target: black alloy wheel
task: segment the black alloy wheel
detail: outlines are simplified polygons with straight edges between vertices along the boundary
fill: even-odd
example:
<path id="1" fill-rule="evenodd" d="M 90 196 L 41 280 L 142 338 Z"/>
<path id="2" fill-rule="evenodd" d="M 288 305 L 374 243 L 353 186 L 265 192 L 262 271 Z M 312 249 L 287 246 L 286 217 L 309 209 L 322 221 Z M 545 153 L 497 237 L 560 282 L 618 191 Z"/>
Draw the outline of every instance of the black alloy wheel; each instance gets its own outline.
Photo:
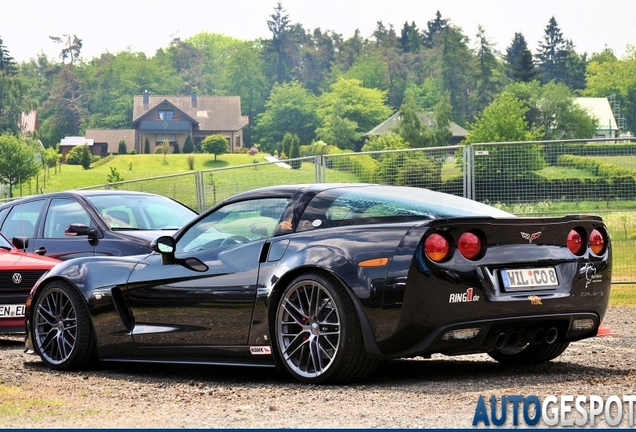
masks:
<path id="1" fill-rule="evenodd" d="M 36 351 L 46 365 L 52 369 L 63 370 L 79 369 L 87 365 L 93 360 L 95 355 L 94 338 L 92 332 L 91 324 L 86 306 L 79 293 L 67 283 L 60 281 L 54 281 L 42 289 L 34 301 L 32 324 L 32 337 Z"/>
<path id="2" fill-rule="evenodd" d="M 327 382 L 342 383 L 358 380 L 372 373 L 377 364 L 377 360 L 370 358 L 365 349 L 361 330 L 352 301 L 344 287 L 332 276 L 316 272 L 311 272 L 298 277 L 284 289 L 277 307 L 275 327 L 277 353 L 287 369 L 295 378 L 308 383 L 318 383 Z"/>

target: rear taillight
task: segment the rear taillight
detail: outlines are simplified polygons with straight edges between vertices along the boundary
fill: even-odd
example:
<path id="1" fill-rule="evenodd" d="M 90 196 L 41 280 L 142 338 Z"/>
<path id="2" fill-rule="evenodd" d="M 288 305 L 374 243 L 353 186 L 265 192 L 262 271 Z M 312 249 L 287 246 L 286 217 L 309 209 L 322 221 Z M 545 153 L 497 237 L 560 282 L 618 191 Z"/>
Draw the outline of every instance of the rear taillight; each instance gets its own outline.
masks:
<path id="1" fill-rule="evenodd" d="M 566 243 L 568 248 L 573 254 L 578 255 L 582 255 L 585 250 L 585 245 L 583 239 L 583 237 L 580 232 L 576 229 L 572 229 L 568 234 Z"/>
<path id="2" fill-rule="evenodd" d="M 600 255 L 604 252 L 605 246 L 605 239 L 602 233 L 595 228 L 590 234 L 588 239 L 588 243 L 591 251 L 596 255 Z"/>
<path id="3" fill-rule="evenodd" d="M 445 260 L 449 256 L 450 252 L 450 244 L 448 240 L 442 235 L 437 233 L 433 233 L 426 238 L 424 245 L 424 250 L 427 257 L 431 260 L 435 262 L 440 262 Z"/>
<path id="4" fill-rule="evenodd" d="M 472 232 L 464 232 L 460 237 L 458 241 L 457 248 L 461 255 L 467 259 L 472 260 L 480 257 L 482 250 L 482 242 L 479 236 Z"/>

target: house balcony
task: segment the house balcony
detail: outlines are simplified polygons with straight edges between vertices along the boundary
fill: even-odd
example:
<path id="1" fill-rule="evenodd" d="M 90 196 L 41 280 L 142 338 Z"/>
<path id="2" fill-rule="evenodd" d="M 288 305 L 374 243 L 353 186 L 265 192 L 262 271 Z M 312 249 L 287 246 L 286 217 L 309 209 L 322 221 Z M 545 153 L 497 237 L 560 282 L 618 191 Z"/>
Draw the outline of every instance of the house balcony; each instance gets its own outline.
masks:
<path id="1" fill-rule="evenodd" d="M 143 133 L 190 133 L 192 130 L 192 123 L 188 121 L 180 120 L 142 120 L 139 125 L 139 131 Z"/>

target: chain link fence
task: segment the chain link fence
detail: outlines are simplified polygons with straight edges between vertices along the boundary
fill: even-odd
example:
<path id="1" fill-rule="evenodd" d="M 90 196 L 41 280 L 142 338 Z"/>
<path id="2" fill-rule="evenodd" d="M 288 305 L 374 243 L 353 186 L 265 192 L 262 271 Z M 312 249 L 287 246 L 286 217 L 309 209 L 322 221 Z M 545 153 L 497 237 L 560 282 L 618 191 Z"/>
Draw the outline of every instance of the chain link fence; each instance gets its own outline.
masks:
<path id="1" fill-rule="evenodd" d="M 636 232 L 636 142 L 632 139 L 491 143 L 418 149 L 319 155 L 281 161 L 261 162 L 252 164 L 94 186 L 89 189 L 115 188 L 151 192 L 175 198 L 200 212 L 237 193 L 268 185 L 315 183 L 374 183 L 423 187 L 469 198 L 501 208 L 519 216 L 554 216 L 579 213 L 597 214 L 603 217 L 610 230 L 614 253 L 613 282 L 618 283 L 636 283 Z"/>

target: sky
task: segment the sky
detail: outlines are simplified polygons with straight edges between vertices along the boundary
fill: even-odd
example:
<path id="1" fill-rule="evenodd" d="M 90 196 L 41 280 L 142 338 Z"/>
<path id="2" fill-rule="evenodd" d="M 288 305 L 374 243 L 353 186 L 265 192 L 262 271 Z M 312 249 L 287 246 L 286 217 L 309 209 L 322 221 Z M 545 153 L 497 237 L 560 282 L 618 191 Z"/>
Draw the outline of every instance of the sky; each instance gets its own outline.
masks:
<path id="1" fill-rule="evenodd" d="M 150 57 L 160 48 L 166 48 L 175 37 L 183 40 L 202 32 L 217 33 L 245 40 L 271 37 L 267 24 L 277 4 L 277 0 L 197 0 L 189 1 L 161 0 L 0 0 L 0 38 L 11 56 L 18 62 L 27 61 L 43 53 L 52 60 L 58 57 L 63 45 L 52 42 L 48 36 L 76 35 L 83 43 L 81 58 L 87 61 L 106 52 L 115 54 L 124 51 L 143 52 Z M 461 28 L 474 48 L 479 24 L 484 29 L 486 36 L 499 52 L 505 53 L 516 32 L 522 33 L 531 51 L 535 53 L 551 17 L 555 18 L 564 38 L 573 41 L 576 52 L 591 54 L 610 47 L 619 58 L 627 54 L 628 45 L 636 46 L 636 0 L 395 0 L 282 0 L 281 4 L 291 23 L 299 23 L 307 30 L 318 28 L 335 32 L 348 40 L 358 29 L 364 38 L 371 38 L 379 20 L 387 27 L 392 24 L 398 34 L 405 22 L 414 22 L 419 29 L 425 29 L 428 21 L 434 19 L 437 11 L 452 24 Z"/>

